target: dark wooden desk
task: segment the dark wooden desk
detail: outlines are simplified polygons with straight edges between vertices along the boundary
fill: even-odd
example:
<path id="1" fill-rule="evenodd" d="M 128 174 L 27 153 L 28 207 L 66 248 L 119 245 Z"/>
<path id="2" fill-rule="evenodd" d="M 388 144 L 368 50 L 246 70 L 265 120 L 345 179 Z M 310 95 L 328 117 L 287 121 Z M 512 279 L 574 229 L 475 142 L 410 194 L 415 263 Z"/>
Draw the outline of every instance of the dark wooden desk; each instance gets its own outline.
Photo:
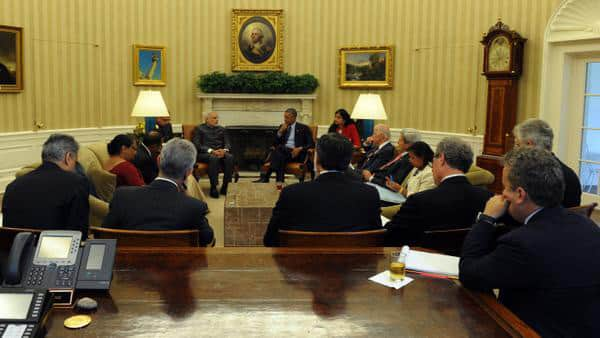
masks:
<path id="1" fill-rule="evenodd" d="M 386 249 L 358 249 L 350 250 L 243 248 L 226 248 L 154 249 L 140 248 L 119 250 L 110 295 L 91 296 L 99 301 L 99 310 L 92 315 L 93 321 L 88 327 L 78 330 L 69 330 L 63 327 L 63 320 L 75 312 L 70 309 L 54 309 L 48 324 L 48 337 L 130 337 L 267 336 L 352 336 L 477 337 L 527 336 L 533 334 L 530 329 L 491 298 L 468 292 L 454 281 L 412 275 L 416 280 L 401 290 L 390 289 L 369 281 L 368 277 L 387 269 Z"/>

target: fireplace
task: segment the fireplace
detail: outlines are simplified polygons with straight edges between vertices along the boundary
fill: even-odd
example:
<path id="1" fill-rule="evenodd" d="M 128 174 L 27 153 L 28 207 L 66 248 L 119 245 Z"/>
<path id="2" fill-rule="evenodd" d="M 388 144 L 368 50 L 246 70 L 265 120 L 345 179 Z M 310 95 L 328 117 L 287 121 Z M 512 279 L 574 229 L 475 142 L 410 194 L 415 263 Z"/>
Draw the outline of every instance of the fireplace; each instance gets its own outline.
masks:
<path id="1" fill-rule="evenodd" d="M 226 129 L 231 145 L 230 151 L 234 155 L 240 171 L 259 171 L 261 167 L 269 149 L 274 143 L 277 127 L 267 126 L 227 126 Z"/>

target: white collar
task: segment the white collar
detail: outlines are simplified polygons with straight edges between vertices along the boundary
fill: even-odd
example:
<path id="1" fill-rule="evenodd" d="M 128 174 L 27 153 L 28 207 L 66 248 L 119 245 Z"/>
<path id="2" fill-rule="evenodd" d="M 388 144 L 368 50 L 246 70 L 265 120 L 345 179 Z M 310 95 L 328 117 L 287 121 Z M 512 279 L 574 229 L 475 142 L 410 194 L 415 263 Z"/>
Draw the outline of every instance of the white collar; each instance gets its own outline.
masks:
<path id="1" fill-rule="evenodd" d="M 162 177 L 158 177 L 154 179 L 157 181 L 159 180 L 162 181 L 166 181 L 172 183 L 179 191 L 179 186 L 174 180 Z"/>
<path id="2" fill-rule="evenodd" d="M 378 150 L 382 149 L 382 147 L 383 147 L 387 144 L 391 142 L 389 140 L 385 142 L 380 145 L 379 144 Z"/>
<path id="3" fill-rule="evenodd" d="M 440 183 L 444 181 L 449 178 L 463 176 L 463 177 L 467 175 L 464 174 L 450 174 L 452 175 L 445 176 L 440 182 Z"/>
<path id="4" fill-rule="evenodd" d="M 524 221 L 524 224 L 527 224 L 532 217 L 538 213 L 544 208 L 542 207 L 539 208 L 535 210 L 526 217 Z"/>

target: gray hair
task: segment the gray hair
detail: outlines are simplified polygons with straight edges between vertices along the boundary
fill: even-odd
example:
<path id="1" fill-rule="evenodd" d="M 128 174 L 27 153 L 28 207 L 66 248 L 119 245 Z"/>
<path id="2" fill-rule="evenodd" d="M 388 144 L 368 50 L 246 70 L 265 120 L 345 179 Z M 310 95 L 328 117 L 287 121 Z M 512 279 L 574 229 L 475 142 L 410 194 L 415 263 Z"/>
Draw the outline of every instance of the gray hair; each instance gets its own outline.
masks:
<path id="1" fill-rule="evenodd" d="M 446 161 L 450 167 L 457 169 L 465 173 L 469 170 L 473 162 L 473 152 L 469 144 L 457 137 L 446 137 L 438 143 L 434 157 L 438 157 L 443 153 Z"/>
<path id="2" fill-rule="evenodd" d="M 79 149 L 79 145 L 72 136 L 64 134 L 53 134 L 44 142 L 42 150 L 42 160 L 45 161 L 57 162 L 62 161 L 65 157 L 67 153 L 71 153 L 77 155 Z"/>
<path id="3" fill-rule="evenodd" d="M 537 148 L 551 151 L 553 140 L 553 131 L 547 122 L 540 119 L 531 118 L 515 126 L 513 130 L 513 135 L 520 140 L 523 141 L 531 140 Z"/>
<path id="4" fill-rule="evenodd" d="M 391 137 L 391 133 L 389 127 L 383 124 L 379 124 L 374 127 L 374 132 L 377 131 L 378 131 L 385 135 L 387 139 L 390 139 Z"/>
<path id="5" fill-rule="evenodd" d="M 419 131 L 415 129 L 411 128 L 404 128 L 399 131 L 400 135 L 403 139 L 405 144 L 412 144 L 416 142 L 421 141 L 421 135 Z"/>
<path id="6" fill-rule="evenodd" d="M 167 142 L 161 151 L 159 167 L 161 172 L 165 177 L 178 180 L 184 179 L 187 171 L 192 170 L 196 162 L 197 151 L 194 145 L 189 141 L 178 138 L 174 138 Z"/>
<path id="7" fill-rule="evenodd" d="M 203 113 L 202 111 L 202 116 L 204 121 L 208 118 L 211 113 L 213 113 L 217 114 L 218 117 L 218 113 L 214 111 L 207 111 L 209 112 L 204 111 Z"/>
<path id="8" fill-rule="evenodd" d="M 504 163 L 509 168 L 508 179 L 511 189 L 514 190 L 520 187 L 524 189 L 531 200 L 537 205 L 543 207 L 554 207 L 559 205 L 563 199 L 565 187 L 564 176 L 560 165 L 558 161 L 549 151 L 537 148 L 519 147 L 508 152 L 505 156 Z"/>

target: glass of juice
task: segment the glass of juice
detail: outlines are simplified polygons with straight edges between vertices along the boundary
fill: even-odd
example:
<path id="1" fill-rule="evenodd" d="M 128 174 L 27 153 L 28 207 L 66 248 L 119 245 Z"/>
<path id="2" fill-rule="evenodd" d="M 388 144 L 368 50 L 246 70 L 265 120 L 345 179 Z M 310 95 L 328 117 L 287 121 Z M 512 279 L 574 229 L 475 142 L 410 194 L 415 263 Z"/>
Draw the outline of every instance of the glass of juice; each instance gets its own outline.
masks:
<path id="1" fill-rule="evenodd" d="M 390 253 L 389 259 L 390 267 L 389 266 L 390 274 L 390 278 L 392 281 L 403 280 L 405 276 L 405 271 L 406 253 L 399 251 L 395 251 Z"/>

